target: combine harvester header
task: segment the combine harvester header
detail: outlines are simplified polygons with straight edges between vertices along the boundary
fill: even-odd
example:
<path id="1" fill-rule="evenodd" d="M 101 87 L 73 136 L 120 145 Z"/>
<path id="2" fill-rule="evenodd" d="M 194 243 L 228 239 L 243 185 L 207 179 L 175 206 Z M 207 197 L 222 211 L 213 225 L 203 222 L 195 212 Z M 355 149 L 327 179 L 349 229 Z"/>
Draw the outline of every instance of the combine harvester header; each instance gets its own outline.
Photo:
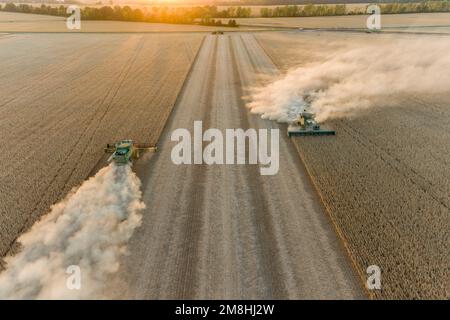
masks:
<path id="1" fill-rule="evenodd" d="M 142 154 L 150 151 L 155 152 L 158 148 L 149 144 L 136 143 L 131 140 L 123 140 L 113 144 L 107 144 L 106 148 L 104 149 L 106 153 L 112 153 L 107 162 L 115 161 L 114 162 L 119 165 L 125 165 L 129 163 L 134 159 L 138 159 Z"/>
<path id="2" fill-rule="evenodd" d="M 298 116 L 288 127 L 288 131 L 287 132 L 289 137 L 296 135 L 301 136 L 324 135 L 335 135 L 335 130 L 325 129 L 321 128 L 319 123 L 315 119 L 315 114 L 310 112 L 302 111 Z"/>

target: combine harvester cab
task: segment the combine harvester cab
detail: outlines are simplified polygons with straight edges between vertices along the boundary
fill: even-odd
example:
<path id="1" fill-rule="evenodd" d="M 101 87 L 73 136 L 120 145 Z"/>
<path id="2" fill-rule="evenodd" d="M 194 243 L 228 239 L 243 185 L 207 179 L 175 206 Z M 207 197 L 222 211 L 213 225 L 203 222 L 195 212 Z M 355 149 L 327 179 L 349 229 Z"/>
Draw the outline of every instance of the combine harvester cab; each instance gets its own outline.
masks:
<path id="1" fill-rule="evenodd" d="M 153 146 L 149 144 L 143 144 L 135 143 L 131 140 L 123 140 L 113 144 L 107 144 L 105 151 L 107 153 L 112 153 L 107 162 L 114 162 L 119 165 L 125 165 L 132 162 L 133 159 L 137 159 L 144 153 L 157 150 L 156 146 Z"/>
<path id="2" fill-rule="evenodd" d="M 335 135 L 335 131 L 330 129 L 325 129 L 321 128 L 319 123 L 315 119 L 315 114 L 307 112 L 302 112 L 295 121 L 292 122 L 288 127 L 287 133 L 289 137 L 297 135 L 298 136 L 303 136 L 326 135 Z"/>

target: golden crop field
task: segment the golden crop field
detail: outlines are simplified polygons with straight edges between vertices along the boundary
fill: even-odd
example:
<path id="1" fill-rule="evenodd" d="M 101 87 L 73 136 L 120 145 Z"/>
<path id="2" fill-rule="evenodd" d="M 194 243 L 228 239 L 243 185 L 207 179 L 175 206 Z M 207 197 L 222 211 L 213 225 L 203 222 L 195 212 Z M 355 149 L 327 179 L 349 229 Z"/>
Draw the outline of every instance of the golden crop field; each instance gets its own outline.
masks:
<path id="1" fill-rule="evenodd" d="M 0 32 L 23 33 L 27 32 L 46 33 L 132 33 L 157 33 L 162 32 L 166 33 L 173 32 L 210 32 L 216 30 L 225 30 L 229 32 L 234 31 L 245 31 L 271 29 L 267 27 L 245 26 L 237 28 L 231 28 L 211 26 L 178 24 L 153 23 L 139 22 L 111 21 L 103 21 L 81 20 L 81 30 L 69 30 L 66 26 L 66 18 L 46 15 L 26 14 L 22 13 L 0 12 Z"/>
<path id="2" fill-rule="evenodd" d="M 450 148 L 450 36 L 413 33 L 449 33 L 450 13 L 382 15 L 382 27 L 391 33 L 364 33 L 366 16 L 238 19 L 239 29 L 191 25 L 109 21 L 82 21 L 82 30 L 67 31 L 65 17 L 0 12 L 0 143 L 2 147 L 0 181 L 0 298 L 38 299 L 74 297 L 67 286 L 65 267 L 80 264 L 91 284 L 76 292 L 77 297 L 91 299 L 124 298 L 147 299 L 450 299 Z M 156 154 L 137 160 L 135 145 L 115 151 L 107 168 L 104 146 L 126 139 L 159 146 Z M 368 265 L 381 268 L 381 288 L 367 288 Z M 229 131 L 245 135 L 227 150 Z M 298 133 L 315 136 L 288 136 L 286 124 L 297 125 Z M 181 152 L 173 137 L 182 132 L 187 148 Z M 319 125 L 336 131 L 336 135 L 319 135 Z M 213 143 L 210 133 L 214 131 L 214 161 L 206 162 Z M 262 174 L 262 169 L 269 169 L 269 152 L 274 174 Z M 256 163 L 240 159 L 258 153 Z M 252 131 L 259 143 L 251 146 Z M 301 30 L 297 28 L 325 29 L 329 30 Z M 272 138 L 264 142 L 266 133 Z"/>
<path id="3" fill-rule="evenodd" d="M 49 206 L 66 195 L 69 190 L 85 179 L 102 156 L 104 144 L 121 139 L 128 138 L 147 143 L 156 143 L 202 40 L 203 36 L 195 34 L 185 35 L 78 35 L 36 34 L 32 35 L 15 35 L 0 38 L 0 47 L 9 49 L 0 51 L 0 113 L 1 142 L 4 151 L 2 161 L 7 169 L 0 172 L 2 183 L 0 190 L 0 254 L 4 255 L 15 238 L 48 210 Z"/>
<path id="4" fill-rule="evenodd" d="M 196 25 L 183 25 L 155 23 L 133 22 L 109 21 L 82 21 L 81 30 L 68 30 L 66 26 L 66 19 L 62 17 L 18 13 L 0 12 L 0 32 L 64 32 L 69 33 L 80 32 L 85 33 L 93 32 L 110 33 L 112 32 L 117 33 L 121 32 L 125 33 L 134 32 L 139 32 L 143 33 L 152 32 L 209 32 L 221 28 Z"/>
<path id="5" fill-rule="evenodd" d="M 337 136 L 330 139 L 321 137 L 293 138 L 296 146 L 333 222 L 347 245 L 360 273 L 365 276 L 367 266 L 374 264 L 381 267 L 383 274 L 383 290 L 373 292 L 377 298 L 435 298 L 444 299 L 449 297 L 449 272 L 450 188 L 449 158 L 450 124 L 449 92 L 438 94 L 395 94 L 388 97 L 379 107 L 350 118 L 331 120 L 327 124 L 336 130 Z M 305 66 L 322 61 L 343 49 L 362 47 L 375 41 L 381 46 L 394 41 L 414 41 L 413 37 L 392 38 L 382 35 L 327 33 L 291 33 L 258 35 L 259 42 L 277 65 L 285 71 L 298 66 Z M 435 41 L 445 41 L 437 36 Z"/>
<path id="6" fill-rule="evenodd" d="M 245 26 L 276 27 L 301 28 L 356 28 L 365 29 L 366 25 L 367 15 L 350 15 L 348 16 L 311 17 L 265 18 L 241 18 L 236 20 L 240 25 Z M 381 19 L 382 29 L 385 28 L 389 29 L 394 28 L 410 28 L 427 27 L 427 28 L 439 26 L 444 27 L 450 26 L 450 13 L 416 13 L 412 14 L 382 14 Z"/>

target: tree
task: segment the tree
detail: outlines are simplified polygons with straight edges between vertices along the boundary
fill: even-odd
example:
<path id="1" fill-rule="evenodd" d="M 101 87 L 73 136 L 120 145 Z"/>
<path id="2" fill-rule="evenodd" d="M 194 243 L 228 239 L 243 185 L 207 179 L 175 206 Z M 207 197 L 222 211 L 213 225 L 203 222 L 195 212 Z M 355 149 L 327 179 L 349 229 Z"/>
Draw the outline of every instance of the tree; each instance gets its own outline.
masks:
<path id="1" fill-rule="evenodd" d="M 345 4 L 339 5 L 339 4 L 335 6 L 335 14 L 338 15 L 345 15 L 346 13 L 346 6 Z"/>
<path id="2" fill-rule="evenodd" d="M 132 16 L 132 21 L 142 21 L 144 20 L 144 16 L 142 11 L 140 9 L 136 8 L 137 9 L 134 9 Z"/>
<path id="3" fill-rule="evenodd" d="M 261 17 L 269 17 L 273 16 L 271 14 L 271 9 L 267 8 L 262 8 L 261 7 L 260 12 Z"/>
<path id="4" fill-rule="evenodd" d="M 236 8 L 234 7 L 229 7 L 227 10 L 229 18 L 230 17 L 236 17 Z"/>
<path id="5" fill-rule="evenodd" d="M 228 21 L 228 26 L 231 27 L 237 27 L 237 25 L 236 20 L 232 19 Z"/>
<path id="6" fill-rule="evenodd" d="M 17 10 L 17 8 L 15 4 L 13 3 L 8 3 L 5 5 L 5 9 L 3 10 L 11 12 L 16 12 Z"/>

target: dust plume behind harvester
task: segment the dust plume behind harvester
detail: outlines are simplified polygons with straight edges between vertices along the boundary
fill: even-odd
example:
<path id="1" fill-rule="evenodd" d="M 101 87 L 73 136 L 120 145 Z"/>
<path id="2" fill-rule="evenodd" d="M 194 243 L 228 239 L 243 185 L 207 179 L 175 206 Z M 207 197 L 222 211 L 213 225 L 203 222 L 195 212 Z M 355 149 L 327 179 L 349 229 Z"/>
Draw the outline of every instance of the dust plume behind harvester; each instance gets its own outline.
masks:
<path id="1" fill-rule="evenodd" d="M 113 162 L 119 165 L 125 165 L 132 162 L 133 160 L 141 157 L 144 153 L 149 152 L 155 152 L 157 149 L 157 147 L 149 144 L 140 143 L 136 143 L 131 140 L 122 140 L 114 144 L 107 144 L 106 148 L 104 149 L 106 153 L 112 153 L 107 162 Z"/>
<path id="2" fill-rule="evenodd" d="M 335 135 L 335 130 L 321 128 L 320 124 L 315 120 L 315 114 L 311 112 L 304 110 L 303 112 L 299 113 L 296 119 L 288 125 L 288 130 L 287 132 L 289 137 L 295 135 L 301 136 L 322 135 Z"/>

